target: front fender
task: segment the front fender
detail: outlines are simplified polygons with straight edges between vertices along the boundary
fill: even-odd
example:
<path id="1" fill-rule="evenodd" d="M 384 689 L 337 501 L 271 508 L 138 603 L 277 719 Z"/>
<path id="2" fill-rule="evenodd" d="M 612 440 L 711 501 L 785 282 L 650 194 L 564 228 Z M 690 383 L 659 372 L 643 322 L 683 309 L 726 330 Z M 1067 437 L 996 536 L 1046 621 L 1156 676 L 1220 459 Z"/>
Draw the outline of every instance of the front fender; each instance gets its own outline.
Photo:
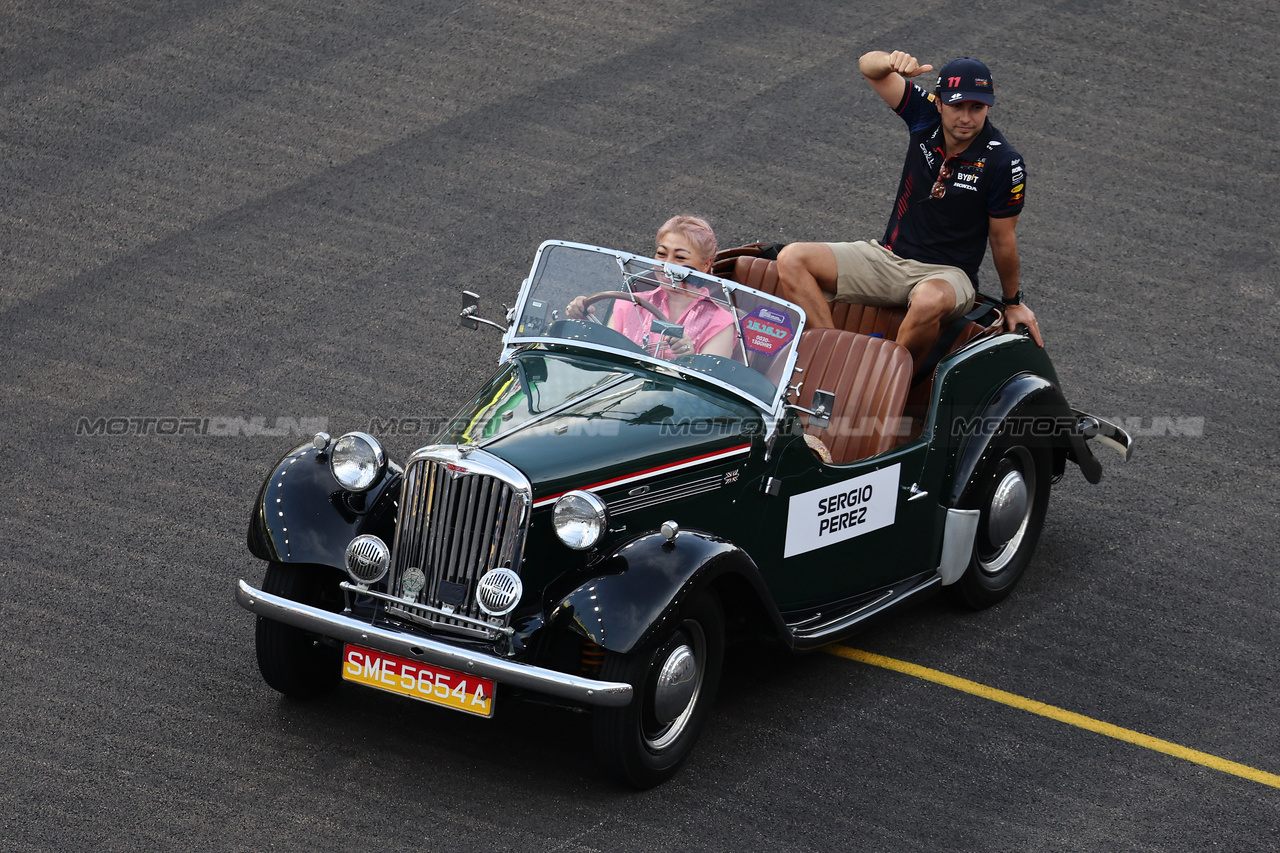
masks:
<path id="1" fill-rule="evenodd" d="M 993 439 L 1010 419 L 1026 419 L 1028 436 L 1065 450 L 1067 456 L 1076 462 L 1088 482 L 1096 484 L 1101 478 L 1101 466 L 1090 450 L 1079 428 L 1079 418 L 1069 405 L 1060 389 L 1046 377 L 1030 373 L 1023 373 L 1012 378 L 999 388 L 982 413 L 965 425 L 968 439 L 960 455 L 948 505 L 953 507 L 957 505 Z"/>
<path id="2" fill-rule="evenodd" d="M 378 535 L 390 546 L 394 534 L 395 514 L 394 496 L 398 494 L 402 471 L 390 464 L 381 481 L 363 494 L 348 493 L 334 479 L 329 469 L 328 456 L 309 443 L 294 449 L 281 460 L 259 490 L 248 529 L 248 548 L 255 557 L 272 562 L 321 564 L 344 570 L 346 545 L 357 535 L 367 533 Z"/>
<path id="3" fill-rule="evenodd" d="M 736 575 L 753 587 L 759 601 L 771 601 L 754 563 L 737 545 L 699 531 L 681 531 L 673 543 L 656 533 L 635 539 L 593 567 L 598 573 L 563 597 L 552 609 L 548 619 L 550 626 L 576 633 L 612 652 L 627 653 L 644 648 L 660 636 L 678 614 L 687 597 L 697 594 L 726 575 Z"/>

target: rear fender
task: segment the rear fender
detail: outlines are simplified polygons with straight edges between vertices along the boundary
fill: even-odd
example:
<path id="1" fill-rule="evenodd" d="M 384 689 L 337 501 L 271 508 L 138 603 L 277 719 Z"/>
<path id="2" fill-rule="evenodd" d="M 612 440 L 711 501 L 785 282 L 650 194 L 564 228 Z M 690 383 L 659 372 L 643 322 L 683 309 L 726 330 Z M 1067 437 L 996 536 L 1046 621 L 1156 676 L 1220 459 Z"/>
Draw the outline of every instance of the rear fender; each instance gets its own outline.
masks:
<path id="1" fill-rule="evenodd" d="M 1012 420 L 1024 422 L 1028 437 L 1053 447 L 1059 454 L 1075 461 L 1088 482 L 1097 484 L 1101 478 L 1101 466 L 1088 446 L 1080 429 L 1080 420 L 1058 387 L 1045 377 L 1026 372 L 1012 378 L 999 388 L 982 414 L 966 425 L 968 439 L 959 457 L 948 506 L 957 507 L 966 487 L 977 470 L 993 439 Z"/>
<path id="2" fill-rule="evenodd" d="M 380 536 L 390 547 L 395 527 L 395 497 L 398 493 L 402 473 L 398 467 L 390 465 L 380 481 L 365 493 L 352 493 L 345 490 L 335 481 L 328 466 L 328 455 L 307 444 L 294 449 L 281 460 L 259 490 L 248 530 L 248 548 L 253 555 L 267 561 L 324 565 L 345 570 L 345 548 L 356 535 L 367 533 Z"/>
<path id="3" fill-rule="evenodd" d="M 672 543 L 657 532 L 632 541 L 593 567 L 596 575 L 574 589 L 552 606 L 548 621 L 551 627 L 573 632 L 611 652 L 628 653 L 649 647 L 674 622 L 687 599 L 720 582 L 739 590 L 744 580 L 761 604 L 771 601 L 755 564 L 741 549 L 731 543 L 700 531 L 681 531 Z M 782 628 L 781 618 L 771 605 L 765 604 L 777 628 Z"/>

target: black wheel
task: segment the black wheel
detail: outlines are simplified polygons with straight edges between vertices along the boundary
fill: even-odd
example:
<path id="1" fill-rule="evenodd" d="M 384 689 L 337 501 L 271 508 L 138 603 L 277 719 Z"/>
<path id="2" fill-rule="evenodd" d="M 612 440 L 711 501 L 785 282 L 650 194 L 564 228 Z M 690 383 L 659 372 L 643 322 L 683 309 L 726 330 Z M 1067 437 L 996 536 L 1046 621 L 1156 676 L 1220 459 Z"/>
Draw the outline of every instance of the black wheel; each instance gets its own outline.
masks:
<path id="1" fill-rule="evenodd" d="M 1051 479 L 1051 460 L 1048 448 L 1030 443 L 1024 438 L 1013 436 L 997 436 L 988 452 L 988 458 L 980 467 L 960 503 L 960 508 L 980 510 L 980 516 L 969 566 L 959 581 L 947 588 L 953 597 L 975 610 L 994 605 L 1008 596 L 1028 566 L 1039 538 L 1048 505 Z"/>
<path id="2" fill-rule="evenodd" d="M 643 790 L 671 778 L 688 757 L 709 714 L 720 677 L 724 647 L 724 618 L 718 599 L 708 591 L 691 601 L 661 643 L 649 652 L 629 655 L 607 653 L 601 672 L 602 680 L 630 682 L 636 690 L 631 703 L 624 708 L 601 708 L 594 711 L 593 732 L 596 756 L 605 770 L 619 780 Z"/>
<path id="3" fill-rule="evenodd" d="M 269 686 L 287 696 L 300 699 L 313 698 L 331 689 L 340 678 L 341 650 L 338 644 L 292 626 L 262 617 L 257 617 L 255 632 L 257 659 L 260 673 Z M 299 602 L 337 612 L 343 607 L 335 571 L 326 567 L 272 562 L 268 566 L 262 591 Z"/>

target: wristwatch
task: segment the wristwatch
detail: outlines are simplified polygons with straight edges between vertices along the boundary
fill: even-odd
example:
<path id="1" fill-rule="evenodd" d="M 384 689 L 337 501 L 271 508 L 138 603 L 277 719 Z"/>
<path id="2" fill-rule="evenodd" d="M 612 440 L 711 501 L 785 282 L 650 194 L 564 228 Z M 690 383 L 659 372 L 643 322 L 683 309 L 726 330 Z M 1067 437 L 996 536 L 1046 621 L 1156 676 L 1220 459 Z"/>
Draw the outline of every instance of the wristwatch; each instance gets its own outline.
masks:
<path id="1" fill-rule="evenodd" d="M 1023 304 L 1022 290 L 1020 289 L 1011 297 L 1002 297 L 1002 302 L 1004 306 L 1014 306 Z"/>

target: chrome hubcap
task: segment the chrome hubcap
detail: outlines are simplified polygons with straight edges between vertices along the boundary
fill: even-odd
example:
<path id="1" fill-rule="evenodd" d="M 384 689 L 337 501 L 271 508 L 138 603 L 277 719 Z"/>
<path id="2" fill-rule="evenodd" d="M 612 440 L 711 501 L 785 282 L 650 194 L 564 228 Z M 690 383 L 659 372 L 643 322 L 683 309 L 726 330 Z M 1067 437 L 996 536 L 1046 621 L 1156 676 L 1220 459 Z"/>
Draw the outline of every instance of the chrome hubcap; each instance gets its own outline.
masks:
<path id="1" fill-rule="evenodd" d="M 1010 464 L 993 489 L 985 512 L 986 520 L 985 535 L 988 544 L 976 554 L 978 567 L 987 575 L 996 575 L 1007 567 L 1017 553 L 1027 533 L 1033 509 L 1033 496 L 1036 486 L 1035 462 L 1028 448 L 1018 446 L 1010 449 L 1006 461 Z"/>
<path id="2" fill-rule="evenodd" d="M 665 725 L 673 722 L 689 704 L 697 687 L 698 666 L 693 651 L 688 645 L 681 645 L 668 656 L 661 669 L 656 682 L 654 700 L 654 709 L 656 720 Z"/>
<path id="3" fill-rule="evenodd" d="M 691 619 L 682 626 L 682 641 L 670 649 L 660 663 L 656 661 L 657 673 L 653 685 L 650 709 L 657 729 L 642 731 L 644 742 L 650 750 L 661 751 L 675 742 L 685 730 L 693 716 L 703 679 L 703 671 L 699 661 L 706 655 L 706 641 L 701 626 Z"/>
<path id="4" fill-rule="evenodd" d="M 1025 480 L 1021 472 L 1016 470 L 1008 472 L 995 489 L 991 501 L 988 524 L 988 533 L 990 541 L 996 545 L 1002 545 L 1008 542 L 1017 532 L 1027 513 L 1028 503 L 1028 494 Z"/>

